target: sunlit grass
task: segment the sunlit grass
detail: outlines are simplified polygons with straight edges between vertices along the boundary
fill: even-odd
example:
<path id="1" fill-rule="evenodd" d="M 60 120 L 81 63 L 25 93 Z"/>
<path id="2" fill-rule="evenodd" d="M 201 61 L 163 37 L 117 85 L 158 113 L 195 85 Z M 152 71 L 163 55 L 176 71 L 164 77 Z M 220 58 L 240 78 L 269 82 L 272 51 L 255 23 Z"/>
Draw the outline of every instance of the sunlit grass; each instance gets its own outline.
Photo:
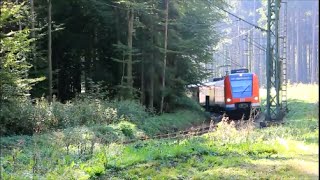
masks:
<path id="1" fill-rule="evenodd" d="M 93 179 L 97 177 L 104 179 L 318 179 L 319 157 L 318 151 L 319 145 L 319 128 L 317 115 L 314 111 L 318 108 L 317 99 L 318 94 L 316 85 L 292 85 L 288 87 L 289 106 L 290 110 L 286 117 L 285 125 L 275 126 L 262 129 L 254 129 L 251 125 L 243 126 L 240 130 L 235 128 L 233 124 L 220 123 L 215 131 L 198 137 L 182 139 L 142 141 L 125 145 L 119 143 L 134 137 L 144 136 L 143 130 L 126 121 L 108 126 L 86 127 L 71 129 L 33 137 L 9 137 L 0 142 L 16 148 L 1 155 L 1 171 L 4 175 L 2 179 L 18 179 L 23 176 L 27 179 Z M 171 129 L 163 126 L 170 126 L 167 121 L 152 123 L 146 123 L 150 130 L 163 129 Z M 185 116 L 191 116 L 190 112 L 180 116 L 175 124 L 182 123 Z M 38 163 L 34 176 L 33 173 L 34 163 L 33 159 L 36 155 Z M 92 141 L 96 137 L 93 154 L 89 154 Z M 21 145 L 17 145 L 21 140 L 25 140 Z M 163 119 L 171 119 L 168 115 Z M 152 120 L 160 120 L 158 116 Z M 68 142 L 72 144 L 68 147 Z"/>
<path id="2" fill-rule="evenodd" d="M 318 142 L 319 130 L 317 110 L 318 94 L 318 85 L 298 85 L 288 85 L 289 112 L 286 117 L 285 125 L 271 127 L 264 129 L 251 130 L 250 128 L 237 130 L 231 125 L 221 124 L 215 132 L 204 135 L 199 140 L 184 140 L 183 143 L 173 143 L 176 141 L 154 141 L 151 149 L 149 149 L 148 160 L 144 159 L 137 160 L 134 164 L 148 164 L 155 161 L 157 165 L 149 166 L 147 171 L 143 169 L 136 169 L 135 165 L 126 170 L 120 171 L 116 176 L 123 177 L 123 172 L 139 171 L 138 176 L 136 173 L 136 178 L 143 178 L 152 177 L 156 179 L 264 179 L 318 179 L 319 158 L 318 149 L 319 147 Z M 120 156 L 124 157 L 145 152 L 148 145 L 131 153 L 125 153 Z M 261 90 L 261 97 L 266 94 L 266 90 Z M 155 146 L 158 142 L 160 146 Z"/>
<path id="3" fill-rule="evenodd" d="M 286 119 L 291 121 L 294 120 L 318 120 L 319 118 L 319 85 L 315 84 L 289 84 L 287 87 L 287 96 L 288 108 L 290 112 L 287 114 Z M 263 105 L 262 109 L 265 110 L 264 106 L 266 105 L 266 99 L 267 93 L 266 89 L 260 89 L 260 93 L 261 103 Z M 271 94 L 275 95 L 275 93 L 272 89 Z"/>
<path id="4" fill-rule="evenodd" d="M 319 85 L 315 84 L 288 84 L 287 89 L 287 99 L 297 99 L 301 101 L 312 103 L 315 103 L 319 101 Z M 260 98 L 264 100 L 266 99 L 267 94 L 267 90 L 265 89 L 260 89 Z M 276 91 L 272 90 L 271 90 L 271 94 L 274 95 Z"/>
<path id="5" fill-rule="evenodd" d="M 134 151 L 132 151 L 136 144 L 125 147 L 129 149 L 133 152 L 125 151 L 120 156 L 124 159 L 129 159 L 129 156 L 145 152 L 145 149 L 149 149 L 149 160 L 138 160 L 130 166 L 108 177 L 129 177 L 136 179 L 151 177 L 155 179 L 191 179 L 262 179 L 273 179 L 277 178 L 286 179 L 298 178 L 307 179 L 314 179 L 318 176 L 317 171 L 318 165 L 316 149 L 316 145 L 306 145 L 300 142 L 282 139 L 278 139 L 274 142 L 271 140 L 258 143 L 257 142 L 247 143 L 226 144 L 222 146 L 215 144 L 209 137 L 201 138 L 200 142 L 191 139 L 192 143 L 182 144 L 175 141 L 160 141 L 147 144 L 142 148 L 138 148 Z M 167 149 L 159 157 L 156 152 L 161 152 L 162 149 Z M 173 153 L 180 148 L 185 150 L 178 153 Z M 156 144 L 164 148 L 157 148 Z M 195 149 L 197 146 L 202 148 Z M 122 163 L 127 164 L 123 160 Z"/>
<path id="6" fill-rule="evenodd" d="M 298 99 L 298 100 L 310 103 L 315 103 L 319 101 L 319 86 L 316 84 L 292 84 L 288 85 L 288 99 Z"/>

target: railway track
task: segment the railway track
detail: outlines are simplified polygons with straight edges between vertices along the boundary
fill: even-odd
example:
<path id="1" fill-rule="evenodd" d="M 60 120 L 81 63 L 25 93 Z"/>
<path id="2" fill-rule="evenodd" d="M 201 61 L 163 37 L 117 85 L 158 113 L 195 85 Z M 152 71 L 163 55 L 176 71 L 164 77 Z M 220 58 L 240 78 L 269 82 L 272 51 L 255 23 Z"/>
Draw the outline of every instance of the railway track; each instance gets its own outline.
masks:
<path id="1" fill-rule="evenodd" d="M 182 139 L 191 137 L 195 136 L 199 136 L 210 132 L 213 132 L 216 127 L 212 120 L 209 125 L 205 125 L 200 127 L 195 128 L 191 127 L 190 129 L 183 131 L 174 132 L 172 133 L 160 134 L 153 136 L 146 136 L 139 138 L 126 141 L 122 142 L 122 144 L 128 144 L 133 143 L 138 141 L 142 141 L 160 139 L 177 139 L 181 138 Z"/>
<path id="2" fill-rule="evenodd" d="M 144 136 L 139 138 L 128 140 L 121 143 L 124 144 L 130 144 L 139 141 L 153 140 L 160 139 L 181 139 L 188 138 L 196 136 L 199 136 L 207 133 L 212 132 L 218 127 L 218 123 L 222 121 L 225 121 L 226 123 L 237 122 L 239 122 L 235 124 L 241 124 L 241 122 L 253 123 L 253 124 L 256 128 L 260 128 L 261 126 L 260 125 L 263 120 L 264 120 L 264 115 L 263 117 L 262 113 L 258 112 L 259 113 L 250 113 L 250 117 L 249 120 L 244 120 L 243 118 L 239 120 L 230 119 L 227 116 L 219 114 L 213 114 L 211 117 L 211 121 L 209 122 L 204 123 L 201 125 L 196 127 L 192 127 L 186 130 L 177 132 L 160 134 L 153 136 Z"/>

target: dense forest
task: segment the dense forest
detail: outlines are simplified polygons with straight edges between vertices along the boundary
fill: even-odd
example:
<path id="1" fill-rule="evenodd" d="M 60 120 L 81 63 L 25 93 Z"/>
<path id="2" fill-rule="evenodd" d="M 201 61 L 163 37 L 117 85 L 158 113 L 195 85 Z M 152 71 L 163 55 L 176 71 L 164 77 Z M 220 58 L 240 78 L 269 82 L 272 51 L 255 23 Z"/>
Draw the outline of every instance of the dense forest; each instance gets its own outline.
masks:
<path id="1" fill-rule="evenodd" d="M 281 2 L 280 17 L 280 37 L 286 37 L 286 52 L 283 51 L 283 46 L 279 46 L 283 57 L 285 53 L 287 61 L 287 77 L 290 83 L 318 83 L 319 71 L 319 54 L 318 50 L 319 39 L 318 35 L 319 31 L 319 2 L 310 0 L 301 0 L 293 1 L 290 0 Z M 261 85 L 265 85 L 266 81 L 265 76 L 267 36 L 262 31 L 235 17 L 228 15 L 228 20 L 219 24 L 218 28 L 224 38 L 218 45 L 214 54 L 214 61 L 206 67 L 216 76 L 220 76 L 234 68 L 247 67 L 260 76 Z M 258 26 L 266 28 L 266 11 L 267 1 L 252 0 L 248 1 L 231 1 L 232 8 L 230 8 L 230 12 L 247 21 Z M 281 38 L 280 43 L 283 43 Z M 287 30 L 285 31 L 285 25 Z"/>
<path id="2" fill-rule="evenodd" d="M 34 113 L 24 118 L 26 112 L 21 112 L 23 108 L 14 106 L 27 101 L 35 103 L 37 99 L 43 97 L 50 102 L 55 101 L 65 103 L 81 96 L 120 101 L 125 100 L 137 100 L 152 113 L 172 112 L 184 105 L 189 105 L 185 92 L 186 85 L 198 83 L 210 74 L 203 65 L 212 61 L 213 47 L 217 45 L 221 37 L 214 26 L 227 16 L 218 9 L 229 6 L 223 1 L 168 1 L 113 0 L 115 1 L 95 0 L 66 1 L 62 0 L 48 1 L 44 0 L 32 1 L 15 1 L 7 0 L 1 2 L 1 31 L 0 98 L 1 114 L 3 127 L 16 127 L 21 119 L 28 119 L 33 123 Z M 12 115 L 22 113 L 18 118 Z M 21 129 L 30 126 L 26 124 Z M 13 113 L 18 109 L 20 113 Z"/>
<path id="3" fill-rule="evenodd" d="M 319 139 L 319 85 L 319 25 L 319 2 L 315 0 L 292 0 L 282 1 L 280 26 L 281 56 L 282 65 L 286 57 L 286 70 L 289 83 L 286 87 L 286 100 L 289 110 L 284 118 L 276 121 L 268 121 L 264 115 L 264 104 L 268 92 L 265 88 L 266 80 L 266 35 L 259 27 L 266 28 L 267 0 L 0 0 L 0 179 L 253 179 L 319 179 Z M 245 105 L 245 110 L 251 113 L 249 117 L 233 118 L 226 113 L 226 109 L 208 112 L 210 103 L 206 102 L 206 110 L 195 100 L 189 97 L 191 87 L 196 84 L 207 86 L 206 81 L 223 76 L 232 69 L 245 67 L 259 76 L 260 90 L 255 79 L 248 84 L 247 77 L 243 78 L 239 87 L 233 86 L 241 96 L 253 84 L 256 93 L 233 102 L 225 93 L 216 93 L 215 89 L 220 81 L 209 84 L 210 96 L 224 94 L 223 100 L 234 106 Z M 248 102 L 244 98 L 256 100 Z M 224 87 L 219 92 L 226 92 Z M 234 75 L 244 76 L 240 73 Z"/>
<path id="4" fill-rule="evenodd" d="M 232 1 L 228 2 L 218 1 L 174 1 L 170 2 L 162 1 L 105 1 L 101 0 L 83 1 L 32 1 L 3 1 L 1 7 L 1 58 L 5 60 L 1 64 L 1 101 L 9 97 L 8 93 L 27 94 L 32 98 L 44 96 L 50 98 L 49 93 L 62 101 L 70 100 L 80 93 L 95 90 L 105 91 L 108 97 L 120 99 L 139 98 L 141 103 L 158 110 L 169 109 L 182 95 L 185 85 L 200 82 L 207 77 L 220 76 L 228 69 L 240 67 L 247 67 L 262 77 L 265 72 L 265 58 L 266 34 L 240 20 L 229 16 L 218 8 L 228 7 L 232 13 L 257 25 L 264 26 L 266 1 Z M 287 39 L 288 79 L 293 83 L 313 83 L 318 82 L 318 1 L 292 1 L 282 8 L 290 9 L 287 13 Z M 14 68 L 15 76 L 8 75 Z M 265 79 L 261 77 L 261 83 L 265 84 Z M 17 46 L 15 50 L 10 49 L 13 45 Z M 285 20 L 281 19 L 282 28 Z M 16 58 L 20 60 L 14 62 Z"/>
<path id="5" fill-rule="evenodd" d="M 62 102 L 72 99 L 79 93 L 100 90 L 105 92 L 109 98 L 125 99 L 132 98 L 139 98 L 143 104 L 161 111 L 167 109 L 177 101 L 184 91 L 184 85 L 199 82 L 207 75 L 202 65 L 212 60 L 212 49 L 218 42 L 220 37 L 213 26 L 220 21 L 223 15 L 216 7 L 223 7 L 227 5 L 222 1 L 182 1 L 117 1 L 91 0 L 71 1 L 57 0 L 48 2 L 44 0 L 34 1 L 11 1 L 7 0 L 2 2 L 1 9 L 1 59 L 1 102 L 10 97 L 14 91 L 21 94 L 30 94 L 31 98 L 44 96 L 49 98 L 53 95 Z M 12 71 L 16 72 L 15 76 L 9 75 Z"/>
<path id="6" fill-rule="evenodd" d="M 186 85 L 197 84 L 205 80 L 223 76 L 225 72 L 235 68 L 246 67 L 259 76 L 261 86 L 265 86 L 266 46 L 266 34 L 249 24 L 248 22 L 262 27 L 266 26 L 266 1 L 233 1 L 187 0 L 171 1 L 115 0 L 111 1 L 99 0 L 90 0 L 66 1 L 62 0 L 48 1 L 43 0 L 17 1 L 6 0 L 1 2 L 0 38 L 1 42 L 0 85 L 0 109 L 6 109 L 9 114 L 18 108 L 13 106 L 23 101 L 35 102 L 39 98 L 43 97 L 49 101 L 67 102 L 81 96 L 120 101 L 125 100 L 134 100 L 145 106 L 152 113 L 173 112 L 177 109 L 191 104 L 185 94 Z M 287 75 L 290 83 L 318 83 L 318 31 L 318 1 L 291 1 L 281 6 L 280 37 L 286 37 L 287 45 L 285 51 L 281 45 L 282 57 L 285 53 L 287 64 Z M 5 111 L 1 111 L 2 123 L 10 119 Z M 16 126 L 9 123 L 3 126 Z M 235 13 L 237 17 L 229 15 Z"/>

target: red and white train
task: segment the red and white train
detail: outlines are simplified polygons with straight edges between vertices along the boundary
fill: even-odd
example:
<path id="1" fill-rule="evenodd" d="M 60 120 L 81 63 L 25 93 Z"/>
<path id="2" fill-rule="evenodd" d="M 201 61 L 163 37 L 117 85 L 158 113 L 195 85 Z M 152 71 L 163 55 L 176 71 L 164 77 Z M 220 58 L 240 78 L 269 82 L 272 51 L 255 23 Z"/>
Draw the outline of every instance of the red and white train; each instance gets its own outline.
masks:
<path id="1" fill-rule="evenodd" d="M 247 69 L 239 69 L 235 70 L 232 70 L 230 74 L 227 75 L 223 78 L 215 79 L 215 81 L 204 83 L 201 85 L 188 86 L 192 94 L 192 97 L 198 101 L 204 107 L 208 106 L 212 111 L 224 111 L 228 114 L 235 113 L 250 113 L 251 108 L 260 109 L 259 87 L 259 83 L 257 75 L 253 73 L 249 73 Z"/>

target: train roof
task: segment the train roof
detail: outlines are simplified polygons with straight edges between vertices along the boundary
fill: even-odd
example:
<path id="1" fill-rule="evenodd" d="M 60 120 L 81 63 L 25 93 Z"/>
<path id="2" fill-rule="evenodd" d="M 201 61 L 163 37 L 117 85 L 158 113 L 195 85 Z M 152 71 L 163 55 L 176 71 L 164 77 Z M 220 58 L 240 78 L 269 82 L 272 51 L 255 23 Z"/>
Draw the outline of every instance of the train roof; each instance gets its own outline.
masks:
<path id="1" fill-rule="evenodd" d="M 245 77 L 255 75 L 255 73 L 248 72 L 250 73 L 240 73 L 230 74 L 226 75 L 230 77 L 235 77 L 244 76 Z"/>
<path id="2" fill-rule="evenodd" d="M 237 73 L 227 75 L 229 76 L 236 76 L 249 75 L 253 75 L 256 73 L 252 73 L 250 72 L 248 73 Z"/>
<path id="3" fill-rule="evenodd" d="M 221 81 L 222 80 L 218 81 L 214 81 L 206 82 L 199 84 L 194 84 L 186 86 L 189 88 L 194 87 L 196 87 L 211 86 L 216 84 L 217 83 Z"/>
<path id="4" fill-rule="evenodd" d="M 246 68 L 242 68 L 240 69 L 235 69 L 231 70 L 231 74 L 240 73 L 248 73 L 249 71 L 250 70 Z"/>

